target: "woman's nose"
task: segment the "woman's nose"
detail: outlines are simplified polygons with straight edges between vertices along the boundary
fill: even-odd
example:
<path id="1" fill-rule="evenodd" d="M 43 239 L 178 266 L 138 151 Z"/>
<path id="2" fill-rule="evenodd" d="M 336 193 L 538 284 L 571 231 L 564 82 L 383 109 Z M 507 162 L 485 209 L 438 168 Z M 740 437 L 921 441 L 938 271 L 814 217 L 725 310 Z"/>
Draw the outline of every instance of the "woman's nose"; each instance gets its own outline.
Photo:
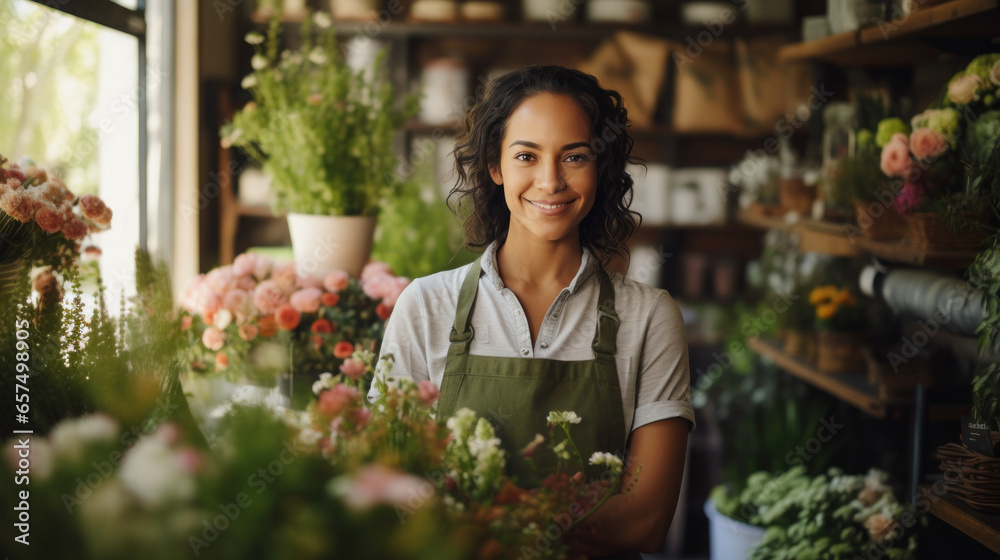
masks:
<path id="1" fill-rule="evenodd" d="M 536 178 L 536 187 L 546 192 L 558 192 L 564 189 L 566 185 L 560 168 L 557 161 L 549 161 L 538 167 L 538 175 Z"/>

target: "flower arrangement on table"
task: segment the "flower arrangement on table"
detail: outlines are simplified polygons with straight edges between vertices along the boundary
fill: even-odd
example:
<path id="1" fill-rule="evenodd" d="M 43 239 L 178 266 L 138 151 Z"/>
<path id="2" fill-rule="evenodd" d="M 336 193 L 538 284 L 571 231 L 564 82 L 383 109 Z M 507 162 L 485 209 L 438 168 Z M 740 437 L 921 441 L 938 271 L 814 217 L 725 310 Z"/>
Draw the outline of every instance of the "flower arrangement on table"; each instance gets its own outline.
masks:
<path id="1" fill-rule="evenodd" d="M 396 172 L 398 161 L 392 144 L 396 130 L 417 111 L 417 98 L 408 95 L 402 108 L 397 108 L 392 83 L 372 69 L 381 68 L 384 55 L 369 69 L 355 70 L 346 64 L 328 15 L 319 12 L 301 24 L 301 48 L 281 51 L 281 28 L 277 20 L 273 21 L 266 36 L 254 30 L 245 37 L 255 50 L 251 63 L 254 71 L 243 79 L 242 86 L 252 94 L 254 100 L 235 114 L 233 121 L 222 129 L 222 145 L 240 147 L 263 165 L 263 169 L 272 179 L 275 210 L 307 214 L 350 216 L 375 216 L 384 197 L 392 192 L 401 178 Z"/>
<path id="2" fill-rule="evenodd" d="M 810 292 L 808 300 L 815 310 L 815 327 L 818 333 L 817 350 L 816 354 L 817 366 L 821 371 L 832 372 L 855 371 L 860 370 L 862 363 L 861 356 L 857 349 L 860 338 L 858 331 L 864 324 L 863 310 L 856 298 L 847 288 L 841 288 L 834 285 L 817 286 Z"/>
<path id="3" fill-rule="evenodd" d="M 232 377 L 249 376 L 260 373 L 274 380 L 275 371 L 268 371 L 259 360 L 258 351 L 265 351 L 276 344 L 291 349 L 291 361 L 278 359 L 276 369 L 313 376 L 326 371 L 343 371 L 352 377 L 364 375 L 358 363 L 351 359 L 356 350 L 376 351 L 381 338 L 384 326 L 400 293 L 409 283 L 408 278 L 395 276 L 386 263 L 372 262 L 366 266 L 359 279 L 351 279 L 345 271 L 332 271 L 323 278 L 298 275 L 293 263 L 277 263 L 265 256 L 250 253 L 237 256 L 233 264 L 217 268 L 196 278 L 188 287 L 181 298 L 182 328 L 188 332 L 193 354 L 190 362 L 194 371 L 203 373 L 224 372 Z"/>
<path id="4" fill-rule="evenodd" d="M 916 545 L 915 528 L 927 521 L 910 505 L 899 502 L 890 486 L 886 485 L 887 473 L 873 468 L 865 475 L 847 475 L 838 469 L 831 469 L 825 474 L 810 478 L 801 465 L 779 474 L 760 472 L 751 475 L 744 490 L 735 496 L 722 485 L 712 490 L 712 498 L 720 512 L 732 518 L 766 529 L 762 542 L 748 556 L 755 560 L 788 560 L 806 558 L 826 558 L 836 560 L 875 556 L 900 560 L 915 558 Z"/>
<path id="5" fill-rule="evenodd" d="M 105 230 L 110 226 L 112 212 L 100 198 L 93 195 L 75 196 L 59 178 L 37 167 L 29 160 L 11 164 L 8 159 L 0 155 L 0 251 L 0 265 L 23 261 L 29 265 L 50 265 L 58 270 L 68 266 L 80 255 L 80 241 L 90 233 Z"/>
<path id="6" fill-rule="evenodd" d="M 143 425 L 141 433 L 103 415 L 64 421 L 48 437 L 33 440 L 32 512 L 39 512 L 38 521 L 58 526 L 65 538 L 47 540 L 27 550 L 32 557 L 51 558 L 71 550 L 85 558 L 130 557 L 302 557 L 488 559 L 528 556 L 563 559 L 568 549 L 559 537 L 605 502 L 621 479 L 622 461 L 611 454 L 595 453 L 590 461 L 609 470 L 608 481 L 589 484 L 561 472 L 550 473 L 540 489 L 528 491 L 512 486 L 504 475 L 505 455 L 490 423 L 465 409 L 449 419 L 435 418 L 437 391 L 429 382 L 419 384 L 391 378 L 391 357 L 372 368 L 373 354 L 358 353 L 368 370 L 376 369 L 382 397 L 372 404 L 362 398 L 361 381 L 342 373 L 323 377 L 314 388 L 320 397 L 306 411 L 273 411 L 260 407 L 234 407 L 225 421 L 225 428 L 211 450 L 194 445 L 173 423 Z M 571 412 L 551 412 L 553 431 L 568 433 L 578 417 Z M 16 451 L 10 444 L 0 470 L 10 475 L 16 467 Z M 543 443 L 536 438 L 523 452 L 530 453 Z M 553 448 L 565 442 L 553 436 Z M 9 523 L 3 536 L 15 531 Z"/>

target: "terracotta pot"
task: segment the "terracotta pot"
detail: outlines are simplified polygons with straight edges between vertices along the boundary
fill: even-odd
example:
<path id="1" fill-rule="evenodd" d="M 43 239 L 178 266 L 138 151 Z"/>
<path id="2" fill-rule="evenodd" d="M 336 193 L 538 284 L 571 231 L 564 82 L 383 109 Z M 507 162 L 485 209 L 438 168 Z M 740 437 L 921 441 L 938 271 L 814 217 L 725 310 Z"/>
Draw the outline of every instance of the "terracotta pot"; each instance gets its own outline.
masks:
<path id="1" fill-rule="evenodd" d="M 369 261 L 372 248 L 376 218 L 361 216 L 326 216 L 292 213 L 287 216 L 296 267 L 300 275 L 324 276 L 332 270 L 339 269 L 348 272 L 351 277 L 358 278 L 364 265 Z"/>

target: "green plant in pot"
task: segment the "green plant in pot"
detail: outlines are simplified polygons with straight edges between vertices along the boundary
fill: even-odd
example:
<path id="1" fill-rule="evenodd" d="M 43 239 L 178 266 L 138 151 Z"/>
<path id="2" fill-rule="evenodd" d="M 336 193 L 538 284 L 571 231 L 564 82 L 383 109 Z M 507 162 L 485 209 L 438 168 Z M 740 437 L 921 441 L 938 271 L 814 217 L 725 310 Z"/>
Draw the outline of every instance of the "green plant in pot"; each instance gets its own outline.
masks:
<path id="1" fill-rule="evenodd" d="M 266 36 L 253 30 L 245 38 L 254 48 L 252 71 L 241 83 L 254 99 L 235 114 L 233 121 L 223 128 L 222 146 L 238 146 L 259 162 L 272 180 L 275 212 L 287 211 L 298 273 L 322 276 L 334 269 L 343 269 L 356 278 L 369 257 L 376 217 L 382 204 L 396 190 L 402 179 L 396 172 L 398 160 L 392 143 L 397 129 L 417 111 L 417 99 L 408 95 L 399 107 L 391 82 L 379 72 L 368 69 L 355 70 L 348 65 L 326 14 L 316 14 L 301 25 L 301 46 L 295 50 L 281 50 L 281 25 L 272 21 Z M 383 68 L 384 52 L 373 68 Z"/>

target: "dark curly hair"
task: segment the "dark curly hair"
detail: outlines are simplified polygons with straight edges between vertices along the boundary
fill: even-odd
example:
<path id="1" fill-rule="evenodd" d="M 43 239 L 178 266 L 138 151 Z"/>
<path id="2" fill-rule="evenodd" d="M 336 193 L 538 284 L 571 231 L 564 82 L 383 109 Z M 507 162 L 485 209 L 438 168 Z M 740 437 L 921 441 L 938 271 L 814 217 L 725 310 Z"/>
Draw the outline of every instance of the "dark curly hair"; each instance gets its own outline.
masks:
<path id="1" fill-rule="evenodd" d="M 458 202 L 451 207 L 464 222 L 466 245 L 470 250 L 481 251 L 492 242 L 503 237 L 509 225 L 510 215 L 502 188 L 493 181 L 489 169 L 500 165 L 501 144 L 510 115 L 527 98 L 543 92 L 574 98 L 591 119 L 591 148 L 597 154 L 598 184 L 594 206 L 579 226 L 581 245 L 592 250 L 605 266 L 616 255 L 628 258 L 627 241 L 641 222 L 641 216 L 631 209 L 633 181 L 626 169 L 627 163 L 640 163 L 630 155 L 634 142 L 627 131 L 629 124 L 621 95 L 617 91 L 603 89 L 595 77 L 579 71 L 558 66 L 533 65 L 506 74 L 491 82 L 480 99 L 467 113 L 458 133 L 454 152 L 458 179 L 448 198 Z"/>

